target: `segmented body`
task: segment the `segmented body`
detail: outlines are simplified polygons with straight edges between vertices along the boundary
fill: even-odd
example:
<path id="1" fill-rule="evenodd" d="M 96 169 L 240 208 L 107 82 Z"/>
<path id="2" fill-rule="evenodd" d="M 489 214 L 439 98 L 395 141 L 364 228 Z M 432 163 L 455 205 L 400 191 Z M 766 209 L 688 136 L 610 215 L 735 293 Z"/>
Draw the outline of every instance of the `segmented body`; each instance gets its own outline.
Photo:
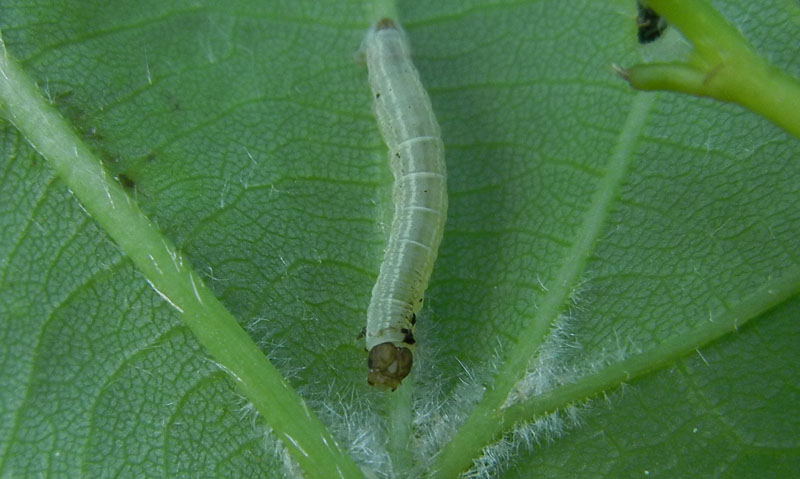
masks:
<path id="1" fill-rule="evenodd" d="M 363 45 L 369 72 L 369 82 L 374 98 L 374 110 L 380 130 L 389 150 L 390 165 L 394 176 L 393 194 L 394 214 L 388 242 L 367 313 L 366 344 L 370 354 L 370 384 L 395 389 L 410 370 L 412 361 L 411 347 L 414 343 L 413 330 L 417 313 L 420 309 L 442 238 L 447 209 L 446 176 L 443 141 L 430 101 L 411 60 L 409 45 L 404 33 L 393 21 L 384 18 L 368 32 Z"/>

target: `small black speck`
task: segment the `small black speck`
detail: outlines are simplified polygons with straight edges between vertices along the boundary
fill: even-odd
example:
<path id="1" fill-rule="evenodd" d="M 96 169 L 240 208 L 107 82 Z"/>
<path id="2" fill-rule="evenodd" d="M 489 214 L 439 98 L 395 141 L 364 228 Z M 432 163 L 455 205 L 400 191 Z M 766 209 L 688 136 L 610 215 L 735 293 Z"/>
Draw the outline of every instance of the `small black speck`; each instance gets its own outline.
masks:
<path id="1" fill-rule="evenodd" d="M 135 183 L 134 180 L 124 173 L 119 173 L 121 174 L 117 175 L 117 179 L 121 185 L 122 186 L 127 189 L 131 189 L 135 187 Z"/>
<path id="2" fill-rule="evenodd" d="M 637 4 L 638 14 L 636 19 L 637 25 L 637 39 L 640 44 L 650 43 L 658 39 L 663 33 L 667 27 L 667 22 L 660 17 L 655 11 L 650 8 L 643 5 L 641 0 L 637 0 Z"/>

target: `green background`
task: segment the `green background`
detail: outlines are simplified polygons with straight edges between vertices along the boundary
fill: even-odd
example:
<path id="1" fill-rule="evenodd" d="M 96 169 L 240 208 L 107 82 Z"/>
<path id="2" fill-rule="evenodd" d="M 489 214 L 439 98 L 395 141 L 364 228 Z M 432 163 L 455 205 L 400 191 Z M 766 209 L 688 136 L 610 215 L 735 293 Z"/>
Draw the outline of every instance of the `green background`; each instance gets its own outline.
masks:
<path id="1" fill-rule="evenodd" d="M 799 141 L 739 107 L 674 94 L 634 92 L 610 67 L 679 54 L 688 47 L 674 28 L 653 46 L 635 43 L 635 2 L 552 1 L 397 3 L 396 10 L 410 37 L 415 60 L 442 127 L 449 175 L 450 204 L 445 236 L 418 326 L 414 452 L 421 471 L 469 411 L 481 386 L 490 384 L 500 355 L 519 346 L 518 331 L 537 315 L 592 210 L 598 188 L 621 167 L 623 175 L 569 303 L 563 306 L 558 329 L 538 366 L 545 389 L 680 336 L 691 340 L 695 328 L 735 309 L 738 300 L 800 268 Z M 360 464 L 381 478 L 388 473 L 382 424 L 387 396 L 366 386 L 364 343 L 357 341 L 391 221 L 391 175 L 375 121 L 358 46 L 375 13 L 369 2 L 2 2 L 0 28 L 7 48 L 162 231 L 171 240 Z M 275 441 L 212 359 L 13 127 L 2 122 L 0 150 L 0 477 L 274 477 L 283 469 Z M 800 469 L 798 361 L 800 301 L 794 297 L 735 332 L 664 368 L 581 405 L 574 420 L 556 419 L 493 452 L 475 472 L 507 477 L 784 477 Z M 800 4 L 785 2 L 713 2 L 770 62 L 799 78 Z"/>

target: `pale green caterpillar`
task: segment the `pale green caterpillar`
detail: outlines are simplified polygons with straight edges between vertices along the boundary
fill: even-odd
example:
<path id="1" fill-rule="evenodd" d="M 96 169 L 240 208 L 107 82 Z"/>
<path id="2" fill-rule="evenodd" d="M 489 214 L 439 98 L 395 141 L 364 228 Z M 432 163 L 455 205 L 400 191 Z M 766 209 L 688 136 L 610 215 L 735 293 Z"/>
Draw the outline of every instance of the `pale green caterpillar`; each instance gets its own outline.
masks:
<path id="1" fill-rule="evenodd" d="M 388 147 L 391 168 L 394 176 L 393 199 L 395 208 L 389 239 L 367 312 L 366 345 L 369 352 L 369 384 L 394 390 L 409 373 L 412 365 L 413 331 L 417 313 L 420 309 L 442 238 L 447 208 L 446 177 L 443 142 L 430 100 L 411 61 L 409 45 L 403 31 L 391 19 L 383 19 L 369 30 L 362 45 L 369 73 L 369 82 L 374 98 L 374 110 L 381 133 Z"/>

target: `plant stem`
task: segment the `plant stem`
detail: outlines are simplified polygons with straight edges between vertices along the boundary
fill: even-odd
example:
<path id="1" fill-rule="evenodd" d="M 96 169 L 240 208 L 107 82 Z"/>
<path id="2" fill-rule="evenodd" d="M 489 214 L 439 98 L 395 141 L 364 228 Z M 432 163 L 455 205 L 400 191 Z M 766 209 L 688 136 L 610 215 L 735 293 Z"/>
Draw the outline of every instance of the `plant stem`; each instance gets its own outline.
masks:
<path id="1" fill-rule="evenodd" d="M 106 171 L 100 162 L 60 115 L 45 99 L 37 86 L 10 56 L 0 38 L 0 109 L 24 136 L 37 152 L 43 156 L 87 211 L 135 264 L 155 291 L 172 306 L 217 363 L 228 372 L 309 477 L 326 478 L 334 477 L 349 478 L 363 477 L 358 468 L 337 444 L 324 426 L 295 392 L 193 270 L 183 256 L 141 211 L 136 203 Z"/>
<path id="2" fill-rule="evenodd" d="M 738 31 L 704 0 L 688 2 L 684 0 L 649 0 L 648 5 L 679 29 L 694 46 L 693 52 L 685 63 L 662 63 L 637 65 L 619 72 L 635 88 L 643 90 L 671 90 L 736 103 L 762 115 L 800 140 L 800 82 L 770 65 L 754 51 Z"/>

